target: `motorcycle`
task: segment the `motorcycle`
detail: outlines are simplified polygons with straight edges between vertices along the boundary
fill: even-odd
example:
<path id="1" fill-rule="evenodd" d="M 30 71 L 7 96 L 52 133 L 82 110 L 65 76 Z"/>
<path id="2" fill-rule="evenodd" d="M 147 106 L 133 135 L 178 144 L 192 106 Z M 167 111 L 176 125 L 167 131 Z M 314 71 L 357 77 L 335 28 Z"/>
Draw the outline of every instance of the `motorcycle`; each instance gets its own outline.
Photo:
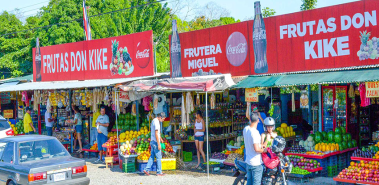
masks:
<path id="1" fill-rule="evenodd" d="M 264 168 L 263 172 L 262 181 L 262 185 L 274 185 L 278 184 L 285 185 L 291 185 L 295 184 L 293 183 L 287 179 L 287 174 L 291 173 L 294 164 L 290 163 L 290 162 L 288 157 L 282 154 L 283 151 L 285 147 L 285 141 L 283 137 L 279 136 L 277 136 L 274 140 L 272 146 L 272 150 L 276 155 L 279 159 L 279 162 L 277 166 L 272 169 L 266 168 Z M 236 185 L 246 185 L 247 183 L 247 164 L 243 161 L 238 161 L 236 158 L 235 163 L 235 169 L 237 172 L 242 172 L 245 174 L 238 175 L 233 184 Z"/>

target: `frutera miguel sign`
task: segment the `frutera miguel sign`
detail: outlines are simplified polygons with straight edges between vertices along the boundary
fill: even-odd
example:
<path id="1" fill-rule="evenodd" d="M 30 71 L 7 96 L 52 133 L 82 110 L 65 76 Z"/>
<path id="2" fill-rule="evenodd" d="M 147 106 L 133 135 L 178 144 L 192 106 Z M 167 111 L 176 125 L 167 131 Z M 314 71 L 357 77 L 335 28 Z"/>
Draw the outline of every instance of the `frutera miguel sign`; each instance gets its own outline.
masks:
<path id="1" fill-rule="evenodd" d="M 175 72 L 184 76 L 193 76 L 226 73 L 230 73 L 234 76 L 292 72 L 297 71 L 306 71 L 360 66 L 375 65 L 379 64 L 379 39 L 378 16 L 379 2 L 375 0 L 364 0 L 360 1 L 285 15 L 263 18 L 260 11 L 260 5 L 257 1 L 254 6 L 255 15 L 254 20 L 228 25 L 190 32 L 181 33 L 171 43 L 180 43 L 181 72 Z"/>
<path id="2" fill-rule="evenodd" d="M 44 47 L 40 47 L 37 38 L 37 48 L 33 48 L 33 75 L 34 81 L 52 81 L 75 80 L 103 79 L 126 78 L 130 77 L 149 76 L 154 75 L 154 67 L 152 46 L 153 38 L 153 31 L 147 31 L 128 35 L 87 41 L 78 42 Z"/>

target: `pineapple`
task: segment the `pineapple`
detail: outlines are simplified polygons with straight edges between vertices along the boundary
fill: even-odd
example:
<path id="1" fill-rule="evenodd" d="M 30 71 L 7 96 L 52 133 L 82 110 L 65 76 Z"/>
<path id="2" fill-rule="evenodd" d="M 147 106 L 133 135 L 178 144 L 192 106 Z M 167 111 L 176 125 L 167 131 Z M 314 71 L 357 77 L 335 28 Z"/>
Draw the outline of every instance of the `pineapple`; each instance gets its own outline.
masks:
<path id="1" fill-rule="evenodd" d="M 119 41 L 118 43 L 115 39 L 113 42 L 112 40 L 112 51 L 113 57 L 116 57 L 117 52 L 118 54 L 117 50 L 118 52 Z"/>
<path id="2" fill-rule="evenodd" d="M 361 51 L 365 51 L 365 46 L 366 48 L 367 46 L 367 43 L 368 41 L 371 33 L 366 31 L 362 32 L 360 32 L 360 38 L 362 45 L 361 43 L 360 49 Z M 368 50 L 367 48 L 366 49 Z"/>

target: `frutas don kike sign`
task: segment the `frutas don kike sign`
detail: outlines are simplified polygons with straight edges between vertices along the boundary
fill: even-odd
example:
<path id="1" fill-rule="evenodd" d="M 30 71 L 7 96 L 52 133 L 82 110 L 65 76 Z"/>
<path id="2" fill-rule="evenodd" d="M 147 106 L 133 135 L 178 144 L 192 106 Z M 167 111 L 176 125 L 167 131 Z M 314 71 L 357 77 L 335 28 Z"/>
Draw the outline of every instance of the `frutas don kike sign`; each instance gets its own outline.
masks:
<path id="1" fill-rule="evenodd" d="M 190 32 L 178 33 L 176 26 L 176 21 L 173 25 L 173 33 L 170 38 L 171 76 L 176 77 L 193 76 L 231 73 L 235 76 L 317 70 L 358 66 L 379 65 L 379 30 L 377 25 L 379 4 L 377 0 L 364 0 L 355 2 L 284 15 L 262 18 L 260 2 L 254 2 L 254 20 Z"/>
<path id="2" fill-rule="evenodd" d="M 33 49 L 33 73 L 34 81 L 53 81 L 76 80 L 102 79 L 123 78 L 145 76 L 152 76 L 154 73 L 154 67 L 152 47 L 152 30 L 128 35 L 109 38 L 86 41 L 57 45 L 43 47 L 39 47 L 39 40 L 37 37 L 37 47 Z"/>

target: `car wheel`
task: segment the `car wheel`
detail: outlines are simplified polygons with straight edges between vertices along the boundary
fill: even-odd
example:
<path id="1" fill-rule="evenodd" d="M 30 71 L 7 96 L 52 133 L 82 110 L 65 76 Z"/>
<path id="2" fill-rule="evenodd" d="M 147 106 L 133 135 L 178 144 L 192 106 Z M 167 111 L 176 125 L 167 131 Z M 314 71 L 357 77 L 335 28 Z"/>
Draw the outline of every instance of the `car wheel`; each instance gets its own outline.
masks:
<path id="1" fill-rule="evenodd" d="M 7 185 L 16 185 L 13 181 L 9 181 Z"/>

